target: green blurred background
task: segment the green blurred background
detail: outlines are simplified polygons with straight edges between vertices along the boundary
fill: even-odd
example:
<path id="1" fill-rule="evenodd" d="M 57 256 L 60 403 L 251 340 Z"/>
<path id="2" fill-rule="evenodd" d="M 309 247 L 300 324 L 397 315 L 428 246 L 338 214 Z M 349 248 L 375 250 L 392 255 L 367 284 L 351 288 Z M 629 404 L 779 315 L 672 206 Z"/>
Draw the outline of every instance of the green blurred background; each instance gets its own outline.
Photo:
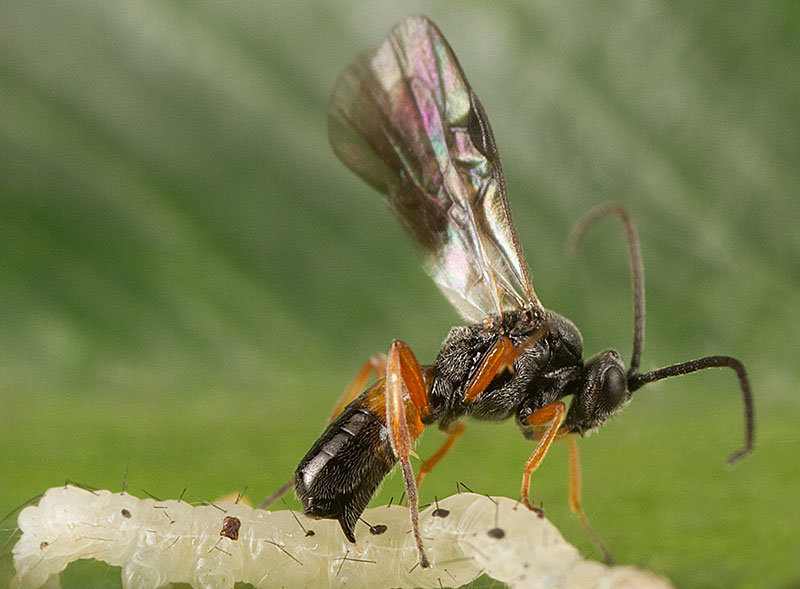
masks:
<path id="1" fill-rule="evenodd" d="M 566 257 L 563 246 L 571 223 L 594 205 L 613 198 L 629 207 L 640 228 L 647 281 L 648 327 L 643 369 L 719 352 L 739 357 L 749 369 L 757 402 L 757 451 L 733 470 L 723 463 L 743 438 L 741 398 L 732 372 L 715 370 L 646 387 L 622 416 L 581 444 L 586 512 L 619 561 L 651 568 L 683 586 L 789 587 L 800 583 L 800 492 L 798 362 L 800 256 L 800 11 L 796 3 L 702 2 L 480 2 L 338 3 L 97 1 L 3 1 L 0 5 L 0 506 L 2 513 L 68 478 L 100 488 L 121 489 L 126 474 L 131 493 L 208 498 L 243 489 L 256 502 L 284 481 L 321 431 L 333 401 L 363 361 L 401 337 L 427 362 L 458 317 L 422 271 L 382 201 L 336 160 L 326 141 L 326 105 L 334 79 L 356 54 L 377 42 L 406 14 L 426 11 L 447 35 L 491 118 L 505 167 L 514 215 L 541 299 L 581 327 L 589 355 L 610 345 L 629 357 L 632 326 L 627 261 L 621 230 L 611 221 L 594 230 L 576 259 Z M 518 497 L 521 467 L 532 448 L 511 424 L 470 424 L 467 436 L 422 487 L 422 502 L 453 493 L 459 480 L 480 492 Z M 534 477 L 534 495 L 571 542 L 597 556 L 567 507 L 566 448 L 559 444 Z M 119 573 L 103 565 L 68 570 L 64 586 L 114 585 Z M 376 501 L 401 495 L 401 477 L 390 477 Z M 440 443 L 442 434 L 430 430 L 417 449 L 424 456 Z M 14 514 L 0 528 L 14 528 Z"/>

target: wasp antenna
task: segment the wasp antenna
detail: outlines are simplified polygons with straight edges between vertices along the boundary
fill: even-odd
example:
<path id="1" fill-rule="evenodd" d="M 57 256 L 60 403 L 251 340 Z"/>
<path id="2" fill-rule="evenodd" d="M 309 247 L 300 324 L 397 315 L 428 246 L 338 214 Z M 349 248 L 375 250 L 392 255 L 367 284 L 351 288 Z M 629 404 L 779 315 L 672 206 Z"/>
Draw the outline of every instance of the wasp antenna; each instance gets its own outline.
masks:
<path id="1" fill-rule="evenodd" d="M 645 324 L 645 307 L 644 274 L 640 243 L 635 225 L 627 210 L 622 205 L 612 202 L 599 205 L 574 224 L 570 232 L 567 242 L 567 251 L 574 256 L 586 232 L 598 221 L 608 216 L 615 215 L 619 218 L 624 227 L 629 254 L 629 261 L 634 302 L 634 330 L 633 349 L 628 371 L 629 379 L 638 374 L 640 365 L 644 342 Z"/>
<path id="2" fill-rule="evenodd" d="M 727 356 L 709 356 L 702 358 L 668 366 L 643 374 L 638 374 L 629 379 L 629 388 L 631 392 L 646 384 L 672 377 L 691 373 L 701 370 L 718 367 L 727 367 L 734 370 L 738 378 L 743 397 L 745 425 L 745 443 L 741 448 L 729 456 L 726 464 L 733 465 L 752 452 L 754 444 L 754 406 L 750 384 L 743 364 L 737 359 Z"/>

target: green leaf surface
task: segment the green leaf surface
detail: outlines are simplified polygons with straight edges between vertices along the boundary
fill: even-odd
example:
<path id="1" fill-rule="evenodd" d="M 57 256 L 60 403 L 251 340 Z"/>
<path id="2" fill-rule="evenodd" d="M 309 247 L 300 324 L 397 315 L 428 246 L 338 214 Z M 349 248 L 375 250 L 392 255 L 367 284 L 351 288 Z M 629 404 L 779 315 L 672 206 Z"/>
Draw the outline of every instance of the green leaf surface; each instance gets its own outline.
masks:
<path id="1" fill-rule="evenodd" d="M 743 439 L 740 395 L 733 374 L 716 370 L 646 387 L 621 417 L 581 444 L 586 512 L 617 560 L 653 569 L 681 586 L 786 587 L 800 583 L 800 462 L 798 458 L 800 291 L 800 10 L 793 3 L 699 2 L 447 2 L 439 3 L 319 2 L 5 1 L 0 22 L 0 512 L 67 480 L 119 490 L 126 476 L 130 492 L 175 499 L 186 486 L 190 496 L 211 499 L 245 487 L 256 502 L 284 481 L 316 438 L 337 395 L 365 359 L 399 337 L 410 344 L 423 362 L 431 362 L 457 316 L 423 272 L 381 199 L 337 162 L 326 141 L 326 103 L 337 73 L 407 14 L 427 12 L 448 37 L 492 121 L 505 169 L 514 216 L 541 300 L 579 325 L 589 354 L 611 346 L 629 358 L 632 314 L 625 248 L 620 229 L 609 222 L 594 230 L 575 259 L 563 253 L 569 226 L 589 208 L 611 199 L 627 205 L 640 228 L 647 284 L 648 326 L 643 369 L 715 353 L 740 357 L 750 373 L 756 399 L 757 450 L 747 461 L 728 471 L 723 460 Z M 469 424 L 466 437 L 422 487 L 422 502 L 453 493 L 458 480 L 479 492 L 517 496 L 522 465 L 532 448 L 511 424 Z M 594 551 L 566 506 L 566 449 L 557 444 L 534 478 L 534 494 L 566 536 L 588 554 Z M 92 567 L 65 576 L 64 587 L 117 584 L 117 571 Z M 374 501 L 400 496 L 402 479 L 393 475 Z M 441 442 L 441 434 L 430 430 L 417 449 L 424 457 Z M 8 554 L 1 562 L 3 585 L 11 568 Z M 0 525 L 13 530 L 15 514 Z"/>

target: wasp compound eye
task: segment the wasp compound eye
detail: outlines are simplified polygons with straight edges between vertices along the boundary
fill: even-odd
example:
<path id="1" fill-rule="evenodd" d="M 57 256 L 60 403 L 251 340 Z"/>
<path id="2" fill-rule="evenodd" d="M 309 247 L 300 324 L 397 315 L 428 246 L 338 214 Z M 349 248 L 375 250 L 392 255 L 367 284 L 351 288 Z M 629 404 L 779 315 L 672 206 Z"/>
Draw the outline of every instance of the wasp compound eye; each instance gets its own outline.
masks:
<path id="1" fill-rule="evenodd" d="M 603 406 L 609 410 L 615 409 L 625 402 L 628 396 L 626 377 L 620 368 L 616 366 L 609 366 L 603 373 L 601 377 L 601 395 L 599 401 Z"/>

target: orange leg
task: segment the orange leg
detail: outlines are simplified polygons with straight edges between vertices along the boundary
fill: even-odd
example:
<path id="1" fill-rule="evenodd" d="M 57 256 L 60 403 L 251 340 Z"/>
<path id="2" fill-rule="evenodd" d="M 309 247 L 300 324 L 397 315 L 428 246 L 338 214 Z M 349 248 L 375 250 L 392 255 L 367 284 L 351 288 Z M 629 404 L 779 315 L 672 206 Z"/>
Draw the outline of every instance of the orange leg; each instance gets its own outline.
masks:
<path id="1" fill-rule="evenodd" d="M 420 486 L 427 473 L 431 471 L 444 457 L 452 448 L 456 441 L 465 432 L 465 427 L 463 423 L 459 422 L 455 422 L 450 425 L 446 432 L 448 436 L 446 440 L 438 450 L 426 460 L 422 464 L 416 478 L 416 486 Z"/>
<path id="2" fill-rule="evenodd" d="M 463 400 L 466 404 L 472 403 L 489 385 L 496 375 L 506 368 L 512 367 L 515 360 L 529 346 L 545 335 L 546 327 L 542 326 L 531 334 L 525 342 L 519 346 L 515 347 L 512 341 L 506 336 L 501 336 L 487 352 L 478 368 L 465 389 Z"/>
<path id="3" fill-rule="evenodd" d="M 343 411 L 346 406 L 362 393 L 365 389 L 371 373 L 374 370 L 378 379 L 384 378 L 386 371 L 386 357 L 383 353 L 373 356 L 364 364 L 356 375 L 346 387 L 335 404 L 327 423 L 329 424 Z M 294 479 L 291 478 L 260 503 L 259 508 L 264 509 L 285 495 L 288 491 L 292 489 L 294 484 Z"/>
<path id="4" fill-rule="evenodd" d="M 418 499 L 417 488 L 409 457 L 412 450 L 412 443 L 425 427 L 420 418 L 429 415 L 429 407 L 427 401 L 427 389 L 422 371 L 411 349 L 403 342 L 396 340 L 391 345 L 387 364 L 386 381 L 386 416 L 393 451 L 401 464 L 413 532 L 418 551 L 420 565 L 426 569 L 430 564 L 425 553 L 419 527 Z"/>
<path id="5" fill-rule="evenodd" d="M 536 411 L 528 417 L 526 425 L 539 426 L 551 422 L 540 439 L 536 448 L 526 463 L 524 469 L 521 491 L 522 502 L 531 509 L 534 509 L 529 499 L 530 483 L 531 475 L 540 465 L 556 436 L 559 428 L 566 414 L 566 405 L 559 401 L 550 404 Z"/>
<path id="6" fill-rule="evenodd" d="M 347 386 L 335 404 L 327 423 L 330 423 L 343 411 L 345 407 L 364 391 L 370 375 L 373 369 L 378 380 L 385 377 L 387 360 L 385 354 L 379 354 L 371 357 L 361 368 L 354 378 Z"/>
<path id="7" fill-rule="evenodd" d="M 574 436 L 570 435 L 568 438 L 570 486 L 569 487 L 569 503 L 571 511 L 581 517 L 582 523 L 584 520 L 584 515 L 581 504 L 582 486 L 582 480 L 580 468 L 578 449 Z"/>
<path id="8" fill-rule="evenodd" d="M 463 399 L 464 403 L 472 403 L 486 388 L 505 365 L 510 364 L 507 360 L 513 351 L 513 345 L 510 339 L 505 336 L 501 336 L 489 350 L 484 357 L 480 365 L 470 381 L 464 393 Z"/>
<path id="9" fill-rule="evenodd" d="M 570 508 L 573 513 L 577 514 L 587 535 L 598 550 L 602 553 L 604 561 L 608 564 L 612 564 L 614 560 L 612 554 L 608 551 L 590 526 L 581 504 L 581 478 L 579 458 L 577 443 L 574 435 L 568 435 L 570 484 L 569 501 Z"/>

